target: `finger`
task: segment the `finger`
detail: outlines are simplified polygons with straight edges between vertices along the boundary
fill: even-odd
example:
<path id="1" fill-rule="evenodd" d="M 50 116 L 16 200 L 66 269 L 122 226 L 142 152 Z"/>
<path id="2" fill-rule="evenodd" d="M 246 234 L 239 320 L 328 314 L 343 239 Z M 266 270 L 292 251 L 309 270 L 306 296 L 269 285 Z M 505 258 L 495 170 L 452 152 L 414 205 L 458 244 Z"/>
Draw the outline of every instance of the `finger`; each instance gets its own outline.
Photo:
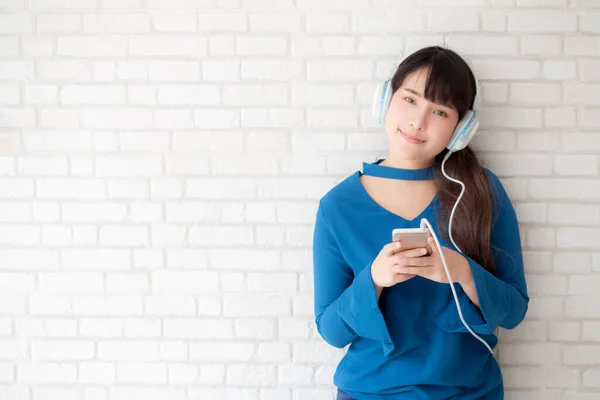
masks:
<path id="1" fill-rule="evenodd" d="M 431 257 L 417 257 L 415 258 L 404 258 L 400 260 L 399 260 L 398 264 L 403 266 L 412 267 L 430 267 L 434 265 L 433 261 Z"/>
<path id="2" fill-rule="evenodd" d="M 433 236 L 430 235 L 428 238 L 428 243 L 430 246 L 432 250 L 432 253 L 438 253 L 438 249 L 434 239 Z"/>
<path id="3" fill-rule="evenodd" d="M 427 274 L 431 272 L 431 268 L 425 267 L 418 267 L 410 266 L 400 265 L 396 267 L 398 273 L 402 274 L 411 275 L 427 276 Z"/>
<path id="4" fill-rule="evenodd" d="M 400 250 L 401 248 L 401 244 L 400 240 L 395 242 L 389 243 L 383 247 L 382 252 L 387 255 L 390 256 L 394 254 Z"/>
<path id="5" fill-rule="evenodd" d="M 401 261 L 402 259 L 407 258 L 412 258 L 424 256 L 427 252 L 428 251 L 424 248 L 414 248 L 416 249 L 412 249 L 398 252 L 394 257 L 395 258 L 397 263 Z"/>

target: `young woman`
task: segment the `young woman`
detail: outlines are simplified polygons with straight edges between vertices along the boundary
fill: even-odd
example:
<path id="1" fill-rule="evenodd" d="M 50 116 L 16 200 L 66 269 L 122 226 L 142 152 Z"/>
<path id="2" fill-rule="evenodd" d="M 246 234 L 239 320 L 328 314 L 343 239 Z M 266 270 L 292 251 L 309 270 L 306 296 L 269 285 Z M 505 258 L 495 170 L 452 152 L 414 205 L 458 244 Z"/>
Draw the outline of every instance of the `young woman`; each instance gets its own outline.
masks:
<path id="1" fill-rule="evenodd" d="M 492 350 L 497 343 L 496 328 L 513 329 L 524 319 L 529 301 L 524 273 L 519 230 L 514 209 L 501 182 L 492 172 L 481 166 L 469 146 L 452 154 L 443 167 L 448 176 L 465 183 L 466 189 L 452 219 L 452 239 L 448 234 L 449 217 L 462 188 L 448 179 L 440 171 L 449 140 L 457 124 L 473 106 L 477 88 L 473 73 L 461 57 L 447 48 L 428 47 L 411 54 L 397 68 L 391 81 L 392 97 L 383 122 L 390 149 L 387 157 L 374 163 L 364 163 L 362 172 L 356 172 L 329 191 L 319 202 L 314 233 L 314 296 L 316 323 L 320 334 L 329 344 L 338 348 L 349 346 L 335 373 L 334 383 L 338 389 L 338 400 L 415 399 L 502 399 L 505 395 L 500 367 L 487 347 L 467 330 L 460 318 L 438 249 L 430 237 L 431 255 L 423 255 L 423 248 L 403 250 L 401 243 L 391 241 L 394 228 L 418 228 L 425 217 L 437 235 L 451 275 L 465 322 Z"/>

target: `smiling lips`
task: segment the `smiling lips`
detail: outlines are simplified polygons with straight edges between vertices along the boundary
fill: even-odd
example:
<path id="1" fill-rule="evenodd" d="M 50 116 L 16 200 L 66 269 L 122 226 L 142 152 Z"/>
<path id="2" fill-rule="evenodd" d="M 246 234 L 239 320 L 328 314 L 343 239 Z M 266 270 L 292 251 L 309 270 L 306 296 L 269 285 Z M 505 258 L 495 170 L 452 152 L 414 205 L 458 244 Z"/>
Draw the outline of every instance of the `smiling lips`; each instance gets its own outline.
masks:
<path id="1" fill-rule="evenodd" d="M 398 130 L 398 131 L 404 139 L 410 143 L 415 144 L 421 144 L 425 142 L 412 136 L 405 133 L 399 129 Z"/>

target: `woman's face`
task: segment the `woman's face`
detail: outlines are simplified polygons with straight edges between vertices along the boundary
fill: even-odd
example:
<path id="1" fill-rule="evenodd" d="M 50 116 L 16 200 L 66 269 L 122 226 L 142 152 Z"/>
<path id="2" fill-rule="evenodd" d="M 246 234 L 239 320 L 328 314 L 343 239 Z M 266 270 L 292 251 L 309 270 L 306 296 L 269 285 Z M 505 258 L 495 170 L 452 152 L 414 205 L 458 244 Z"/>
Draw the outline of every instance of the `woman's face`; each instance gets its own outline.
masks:
<path id="1" fill-rule="evenodd" d="M 428 164 L 433 162 L 435 158 L 447 145 L 452 133 L 458 122 L 458 112 L 451 106 L 434 103 L 424 98 L 425 87 L 428 73 L 428 68 L 421 68 L 407 75 L 397 91 L 393 95 L 384 122 L 384 127 L 390 147 L 390 157 L 415 161 L 421 161 Z"/>

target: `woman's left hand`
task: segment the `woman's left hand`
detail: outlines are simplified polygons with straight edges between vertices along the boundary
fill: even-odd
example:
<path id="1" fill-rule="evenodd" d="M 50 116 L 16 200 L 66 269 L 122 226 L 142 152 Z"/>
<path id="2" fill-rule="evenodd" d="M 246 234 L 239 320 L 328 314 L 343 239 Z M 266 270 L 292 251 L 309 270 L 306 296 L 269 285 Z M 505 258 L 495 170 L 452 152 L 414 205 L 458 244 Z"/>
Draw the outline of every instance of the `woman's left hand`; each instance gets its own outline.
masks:
<path id="1" fill-rule="evenodd" d="M 413 258 L 404 258 L 398 265 L 398 272 L 401 273 L 417 275 L 441 283 L 448 283 L 448 279 L 444 267 L 441 256 L 432 236 L 427 239 L 432 250 L 431 256 L 425 256 Z M 469 264 L 466 258 L 459 253 L 447 247 L 441 246 L 441 248 L 453 281 L 461 283 L 472 280 L 472 276 Z"/>

